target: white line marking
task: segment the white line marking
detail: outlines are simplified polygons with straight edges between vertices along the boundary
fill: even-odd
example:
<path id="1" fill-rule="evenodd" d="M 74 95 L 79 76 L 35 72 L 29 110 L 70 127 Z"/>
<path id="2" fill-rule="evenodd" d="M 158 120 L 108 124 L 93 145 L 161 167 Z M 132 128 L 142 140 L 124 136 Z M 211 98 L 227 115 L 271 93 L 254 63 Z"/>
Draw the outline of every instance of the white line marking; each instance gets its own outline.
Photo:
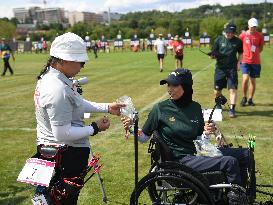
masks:
<path id="1" fill-rule="evenodd" d="M 25 131 L 29 132 L 36 131 L 36 129 L 34 128 L 1 128 L 0 126 L 0 131 Z"/>

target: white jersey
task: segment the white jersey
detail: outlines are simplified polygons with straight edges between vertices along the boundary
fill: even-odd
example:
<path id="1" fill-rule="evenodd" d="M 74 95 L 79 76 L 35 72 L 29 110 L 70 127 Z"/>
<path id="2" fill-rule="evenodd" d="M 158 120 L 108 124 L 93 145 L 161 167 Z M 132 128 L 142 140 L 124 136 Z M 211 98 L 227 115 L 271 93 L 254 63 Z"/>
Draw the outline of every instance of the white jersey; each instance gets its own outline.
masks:
<path id="1" fill-rule="evenodd" d="M 156 49 L 157 53 L 158 54 L 165 54 L 165 45 L 166 47 L 164 40 L 160 39 L 157 39 L 154 44 L 155 45 L 157 50 Z"/>
<path id="2" fill-rule="evenodd" d="M 66 144 L 70 146 L 79 147 L 88 147 L 90 146 L 88 137 L 73 141 L 65 141 L 61 142 L 56 139 L 53 135 L 51 127 L 54 126 L 63 126 L 71 123 L 71 126 L 76 127 L 85 127 L 84 123 L 85 101 L 77 91 L 73 87 L 73 82 L 62 73 L 55 69 L 51 67 L 47 73 L 41 78 L 43 79 L 38 80 L 34 96 L 35 106 L 36 110 L 37 130 L 37 144 Z M 101 105 L 106 105 L 100 111 L 107 111 L 108 104 L 97 103 Z"/>

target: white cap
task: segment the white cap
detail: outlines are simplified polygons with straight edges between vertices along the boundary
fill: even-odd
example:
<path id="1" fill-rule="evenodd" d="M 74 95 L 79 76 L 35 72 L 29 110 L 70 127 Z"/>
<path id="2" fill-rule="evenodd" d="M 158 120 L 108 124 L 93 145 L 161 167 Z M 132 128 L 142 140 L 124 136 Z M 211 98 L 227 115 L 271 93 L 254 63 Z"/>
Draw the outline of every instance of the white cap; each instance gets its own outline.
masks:
<path id="1" fill-rule="evenodd" d="M 256 18 L 251 18 L 250 20 L 249 18 L 248 25 L 250 27 L 257 27 L 258 26 L 258 22 Z"/>
<path id="2" fill-rule="evenodd" d="M 69 61 L 80 62 L 84 62 L 88 61 L 88 55 L 87 57 L 86 47 L 82 38 L 74 33 L 69 32 L 55 38 L 51 45 L 50 52 L 50 56 L 51 56 L 64 60 Z"/>

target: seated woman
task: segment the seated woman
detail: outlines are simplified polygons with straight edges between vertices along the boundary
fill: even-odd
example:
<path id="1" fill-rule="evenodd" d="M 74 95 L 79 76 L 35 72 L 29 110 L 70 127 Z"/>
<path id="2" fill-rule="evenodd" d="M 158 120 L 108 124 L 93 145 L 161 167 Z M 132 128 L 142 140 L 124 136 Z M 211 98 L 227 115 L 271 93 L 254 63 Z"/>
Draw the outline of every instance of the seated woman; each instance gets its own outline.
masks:
<path id="1" fill-rule="evenodd" d="M 170 73 L 166 79 L 160 81 L 161 85 L 167 84 L 167 88 L 170 98 L 154 105 L 143 127 L 139 132 L 139 141 L 144 142 L 148 140 L 154 131 L 157 131 L 159 137 L 163 140 L 173 153 L 175 160 L 200 172 L 217 171 L 221 171 L 225 173 L 227 177 L 228 183 L 243 185 L 246 177 L 247 176 L 239 171 L 246 172 L 249 160 L 247 149 L 243 150 L 233 149 L 227 148 L 222 152 L 224 156 L 218 157 L 195 156 L 196 151 L 193 140 L 196 140 L 198 136 L 204 138 L 208 138 L 216 129 L 214 123 L 204 123 L 204 121 L 200 104 L 192 100 L 193 89 L 192 88 L 193 82 L 191 72 L 187 69 L 179 68 Z M 131 125 L 130 119 L 122 118 L 123 126 L 127 132 Z"/>

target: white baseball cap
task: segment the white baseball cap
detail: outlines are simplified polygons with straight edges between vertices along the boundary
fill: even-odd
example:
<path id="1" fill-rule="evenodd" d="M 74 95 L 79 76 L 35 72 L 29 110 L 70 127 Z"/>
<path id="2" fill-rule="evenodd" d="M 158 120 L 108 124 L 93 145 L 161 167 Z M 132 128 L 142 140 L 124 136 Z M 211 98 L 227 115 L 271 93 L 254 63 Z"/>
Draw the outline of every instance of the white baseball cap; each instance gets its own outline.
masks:
<path id="1" fill-rule="evenodd" d="M 87 57 L 86 47 L 82 38 L 74 33 L 69 32 L 55 38 L 51 45 L 50 52 L 50 56 L 51 56 L 64 60 L 69 61 L 80 62 L 84 62 L 88 61 L 88 55 Z"/>
<path id="2" fill-rule="evenodd" d="M 258 22 L 256 18 L 251 18 L 250 20 L 249 18 L 248 25 L 250 27 L 257 27 L 258 26 Z"/>

